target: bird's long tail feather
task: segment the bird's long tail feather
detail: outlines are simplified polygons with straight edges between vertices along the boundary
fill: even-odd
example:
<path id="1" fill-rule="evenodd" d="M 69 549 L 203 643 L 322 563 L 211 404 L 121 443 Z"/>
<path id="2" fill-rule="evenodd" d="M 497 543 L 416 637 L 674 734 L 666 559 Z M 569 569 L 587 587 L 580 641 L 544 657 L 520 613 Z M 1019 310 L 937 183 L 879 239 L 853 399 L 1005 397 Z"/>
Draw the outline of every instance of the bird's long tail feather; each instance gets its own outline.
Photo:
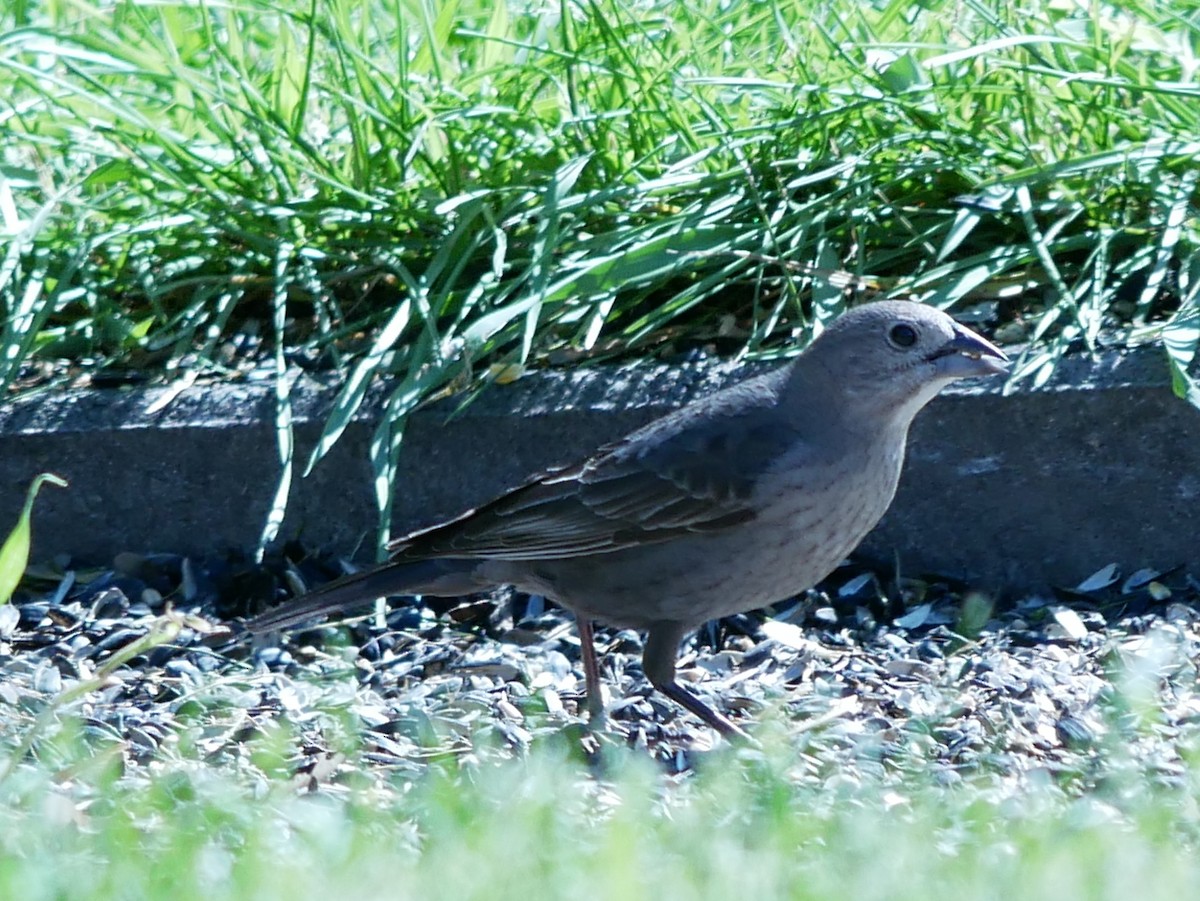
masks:
<path id="1" fill-rule="evenodd" d="M 470 576 L 472 565 L 467 561 L 435 559 L 392 563 L 346 576 L 319 587 L 292 601 L 284 603 L 253 618 L 245 624 L 250 633 L 259 634 L 286 628 L 315 618 L 321 615 L 363 605 L 381 597 L 408 594 L 431 594 L 437 596 L 455 596 L 479 589 Z"/>

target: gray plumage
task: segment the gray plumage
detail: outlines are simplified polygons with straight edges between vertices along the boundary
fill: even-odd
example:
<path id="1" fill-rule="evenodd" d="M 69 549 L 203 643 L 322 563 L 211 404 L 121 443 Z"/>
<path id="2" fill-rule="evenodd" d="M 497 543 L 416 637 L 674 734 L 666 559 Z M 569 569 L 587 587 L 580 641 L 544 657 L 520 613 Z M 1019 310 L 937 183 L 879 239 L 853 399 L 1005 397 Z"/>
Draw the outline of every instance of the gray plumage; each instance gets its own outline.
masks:
<path id="1" fill-rule="evenodd" d="M 644 670 L 653 685 L 727 735 L 742 731 L 675 682 L 675 658 L 681 637 L 705 620 L 769 604 L 809 588 L 835 568 L 879 520 L 892 500 L 901 470 L 909 426 L 917 412 L 952 379 L 1005 372 L 1003 352 L 936 309 L 909 302 L 887 301 L 863 305 L 839 318 L 791 363 L 696 401 L 597 451 L 578 465 L 551 470 L 453 520 L 395 541 L 388 564 L 335 581 L 249 622 L 256 634 L 282 628 L 322 614 L 394 594 L 458 595 L 506 584 L 559 601 L 578 615 L 590 712 L 602 715 L 598 669 L 591 640 L 592 620 L 645 630 Z"/>

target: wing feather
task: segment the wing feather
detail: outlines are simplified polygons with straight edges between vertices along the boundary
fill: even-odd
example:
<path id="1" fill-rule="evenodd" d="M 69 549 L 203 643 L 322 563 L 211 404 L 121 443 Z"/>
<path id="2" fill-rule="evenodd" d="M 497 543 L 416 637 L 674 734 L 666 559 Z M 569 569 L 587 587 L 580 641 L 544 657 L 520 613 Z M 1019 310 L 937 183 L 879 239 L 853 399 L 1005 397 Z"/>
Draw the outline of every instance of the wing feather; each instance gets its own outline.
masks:
<path id="1" fill-rule="evenodd" d="M 749 502 L 756 478 L 798 440 L 771 410 L 776 393 L 770 388 L 780 380 L 775 377 L 753 379 L 656 422 L 599 452 L 579 465 L 551 470 L 451 522 L 399 539 L 392 547 L 400 557 L 464 557 L 521 560 L 554 559 L 579 555 L 608 553 L 628 547 L 667 541 L 682 535 L 718 531 L 755 518 Z"/>

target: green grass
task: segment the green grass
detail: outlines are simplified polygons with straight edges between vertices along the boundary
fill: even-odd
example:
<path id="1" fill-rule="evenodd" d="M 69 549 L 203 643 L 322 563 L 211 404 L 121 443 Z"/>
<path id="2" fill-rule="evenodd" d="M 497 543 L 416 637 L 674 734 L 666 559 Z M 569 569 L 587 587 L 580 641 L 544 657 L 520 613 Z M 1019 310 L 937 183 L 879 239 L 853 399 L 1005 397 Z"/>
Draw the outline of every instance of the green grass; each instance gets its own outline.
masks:
<path id="1" fill-rule="evenodd" d="M 400 3 L 275 4 L 254 0 L 245 4 L 16 4 L 9 11 L 11 30 L 0 45 L 0 86 L 11 99 L 2 176 L 12 240 L 1 284 L 12 309 L 28 313 L 10 324 L 9 381 L 23 355 L 147 353 L 173 367 L 221 365 L 217 336 L 250 317 L 294 347 L 321 338 L 349 354 L 396 354 L 386 368 L 400 370 L 474 357 L 525 360 L 562 346 L 644 348 L 674 322 L 712 322 L 730 311 L 749 349 L 776 346 L 842 304 L 842 292 L 811 272 L 842 269 L 945 305 L 1008 279 L 1047 294 L 1035 332 L 1095 338 L 1104 315 L 1124 288 L 1123 319 L 1159 318 L 1194 285 L 1160 291 L 1195 251 L 1196 85 L 1190 81 L 1198 28 L 1183 6 L 1014 12 L 1004 3 L 825 3 L 810 13 L 793 4 L 692 5 L 607 2 L 566 4 Z M 1000 212 L 985 216 L 953 205 L 962 192 L 986 192 Z M 358 338 L 359 329 L 387 324 L 374 340 Z"/>
<path id="2" fill-rule="evenodd" d="M 267 361 L 277 371 L 281 452 L 287 458 L 288 373 L 298 366 L 343 366 L 349 377 L 319 453 L 338 436 L 374 380 L 390 377 L 389 413 L 374 448 L 379 473 L 389 477 L 407 413 L 430 394 L 564 361 L 671 352 L 697 345 L 764 357 L 786 353 L 860 295 L 910 296 L 955 309 L 997 300 L 1004 339 L 1031 339 L 1017 376 L 1040 381 L 1069 346 L 1096 347 L 1108 328 L 1137 339 L 1163 338 L 1179 392 L 1200 399 L 1186 371 L 1200 341 L 1200 229 L 1195 213 L 1200 137 L 1200 15 L 1194 3 L 1036 4 L 1026 10 L 998 0 L 791 3 L 521 2 L 111 2 L 12 0 L 0 10 L 0 385 L 13 393 L 108 368 L 146 369 L 169 377 L 244 373 L 246 359 Z M 806 773 L 803 747 L 714 755 L 691 777 L 669 780 L 639 758 L 615 754 L 604 782 L 554 747 L 501 763 L 490 755 L 437 762 L 410 778 L 362 769 L 308 795 L 288 778 L 292 767 L 268 746 L 212 762 L 191 748 L 142 768 L 69 740 L 0 782 L 0 897 L 71 898 L 565 897 L 1024 898 L 1187 898 L 1198 879 L 1195 754 L 1180 784 L 1160 787 L 1133 761 L 1092 789 L 994 772 L 941 788 L 912 773 L 825 780 Z"/>
<path id="3" fill-rule="evenodd" d="M 531 742 L 519 745 L 504 741 L 487 716 L 415 730 L 410 722 L 393 733 L 410 751 L 379 761 L 377 737 L 358 718 L 354 682 L 332 693 L 292 691 L 287 704 L 262 681 L 280 678 L 235 664 L 171 703 L 164 737 L 151 752 L 135 731 L 164 720 L 152 710 L 116 717 L 104 707 L 112 697 L 153 695 L 156 680 L 112 661 L 90 686 L 76 686 L 57 699 L 28 690 L 29 674 L 12 682 L 21 704 L 4 706 L 3 743 L 13 764 L 0 775 L 0 898 L 301 901 L 342 897 L 435 899 L 774 898 L 879 901 L 1165 899 L 1190 898 L 1200 872 L 1200 727 L 1195 711 L 1194 631 L 1179 625 L 1179 642 L 1146 648 L 1152 629 L 1129 646 L 1116 634 L 1102 688 L 1078 675 L 1095 695 L 1088 712 L 1105 725 L 1090 742 L 1032 745 L 1025 711 L 1040 694 L 974 692 L 994 754 L 961 754 L 929 735 L 954 720 L 876 712 L 891 725 L 855 730 L 853 716 L 797 717 L 781 706 L 759 710 L 752 731 L 763 747 L 690 750 L 687 770 L 653 761 L 644 747 L 628 750 L 615 732 L 602 733 L 599 763 L 584 761 L 575 728 L 540 729 L 530 709 Z"/>
<path id="4" fill-rule="evenodd" d="M 919 781 L 830 779 L 824 786 L 797 777 L 803 756 L 781 747 L 767 754 L 725 752 L 705 761 L 701 773 L 681 781 L 665 779 L 639 758 L 614 753 L 608 779 L 599 782 L 581 765 L 544 748 L 523 760 L 434 764 L 418 781 L 389 781 L 367 772 L 312 793 L 283 781 L 266 781 L 244 760 L 238 775 L 203 764 L 120 776 L 113 764 L 24 774 L 4 785 L 0 801 L 0 893 L 21 899 L 304 899 L 343 897 L 438 899 L 599 898 L 996 899 L 1188 898 L 1200 874 L 1196 774 L 1185 787 L 1155 788 L 1147 779 L 1077 796 L 1064 791 L 1048 777 L 1013 793 L 1001 774 L 941 789 Z"/>
<path id="5" fill-rule="evenodd" d="M 1190 3 L 1044 4 L 1021 10 L 999 0 L 700 4 L 591 0 L 554 4 L 356 0 L 214 3 L 17 0 L 0 14 L 0 227 L 8 242 L 0 261 L 0 387 L 44 383 L 46 361 L 72 360 L 63 377 L 108 366 L 185 376 L 214 371 L 237 375 L 247 357 L 272 364 L 279 376 L 280 453 L 289 460 L 287 370 L 319 363 L 347 367 L 346 385 L 314 460 L 339 436 L 373 381 L 389 376 L 388 417 L 374 444 L 375 467 L 388 485 L 407 413 L 429 395 L 560 360 L 668 352 L 698 344 L 763 356 L 790 351 L 857 296 L 898 294 L 953 308 L 1003 298 L 1004 337 L 1034 339 L 1015 376 L 1043 380 L 1068 346 L 1095 347 L 1107 325 L 1166 340 L 1178 392 L 1200 398 L 1186 371 L 1200 339 L 1200 235 L 1194 213 L 1200 121 L 1194 60 L 1200 43 L 1199 17 Z M 380 490 L 381 523 L 388 521 L 388 492 Z"/>

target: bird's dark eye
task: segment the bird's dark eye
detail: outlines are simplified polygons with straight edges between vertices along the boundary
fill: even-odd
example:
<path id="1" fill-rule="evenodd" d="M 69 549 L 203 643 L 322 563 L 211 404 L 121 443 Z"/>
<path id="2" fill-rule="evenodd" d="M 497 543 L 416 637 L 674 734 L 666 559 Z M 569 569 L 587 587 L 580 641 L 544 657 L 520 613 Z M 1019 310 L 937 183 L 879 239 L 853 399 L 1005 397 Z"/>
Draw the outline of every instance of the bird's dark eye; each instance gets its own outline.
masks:
<path id="1" fill-rule="evenodd" d="M 899 348 L 908 348 L 913 346 L 917 342 L 918 336 L 915 328 L 910 325 L 901 323 L 892 327 L 889 333 L 889 339 L 892 344 Z"/>

